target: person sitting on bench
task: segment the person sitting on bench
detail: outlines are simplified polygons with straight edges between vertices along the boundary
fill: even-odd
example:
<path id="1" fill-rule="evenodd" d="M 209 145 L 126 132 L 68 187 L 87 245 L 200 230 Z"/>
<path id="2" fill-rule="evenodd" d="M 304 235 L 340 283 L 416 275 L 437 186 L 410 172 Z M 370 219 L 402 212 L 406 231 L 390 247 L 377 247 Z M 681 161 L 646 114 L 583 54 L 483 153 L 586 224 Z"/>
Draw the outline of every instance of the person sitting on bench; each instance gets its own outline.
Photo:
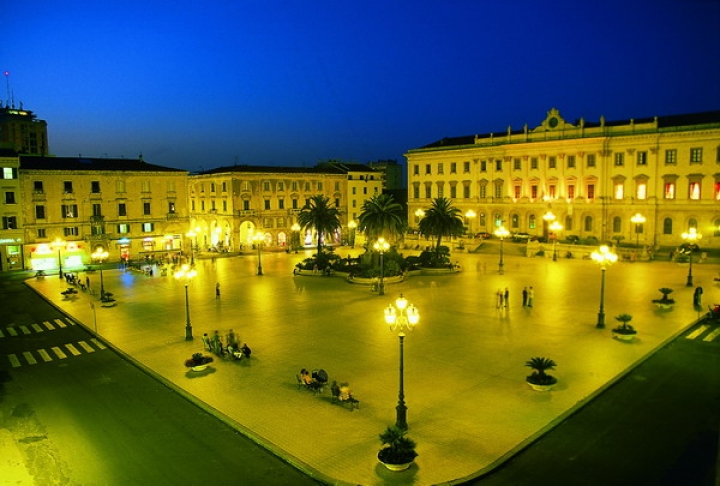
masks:
<path id="1" fill-rule="evenodd" d="M 358 400 L 354 398 L 347 382 L 340 384 L 340 391 L 339 400 L 342 402 L 347 402 L 353 404 L 358 402 Z"/>

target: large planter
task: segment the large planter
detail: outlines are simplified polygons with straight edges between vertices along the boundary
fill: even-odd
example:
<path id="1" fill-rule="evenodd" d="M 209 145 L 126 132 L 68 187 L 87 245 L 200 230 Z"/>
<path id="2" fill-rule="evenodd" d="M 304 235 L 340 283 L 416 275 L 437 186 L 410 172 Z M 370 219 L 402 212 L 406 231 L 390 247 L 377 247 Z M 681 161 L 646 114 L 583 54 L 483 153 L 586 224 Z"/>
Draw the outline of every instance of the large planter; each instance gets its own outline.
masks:
<path id="1" fill-rule="evenodd" d="M 554 384 L 541 385 L 539 384 L 532 383 L 528 381 L 529 386 L 534 390 L 539 391 L 551 391 L 554 385 Z"/>
<path id="2" fill-rule="evenodd" d="M 411 461 L 406 463 L 398 464 L 394 464 L 386 462 L 384 462 L 381 458 L 380 460 L 380 455 L 378 452 L 378 459 L 388 470 L 397 472 L 406 470 L 407 469 L 413 464 L 414 460 Z"/>
<path id="3" fill-rule="evenodd" d="M 625 333 L 613 332 L 613 337 L 621 341 L 627 342 L 632 341 L 635 337 L 636 333 L 630 334 Z"/>
<path id="4" fill-rule="evenodd" d="M 190 369 L 195 372 L 204 371 L 208 368 L 208 364 L 202 364 L 200 365 L 192 366 Z"/>

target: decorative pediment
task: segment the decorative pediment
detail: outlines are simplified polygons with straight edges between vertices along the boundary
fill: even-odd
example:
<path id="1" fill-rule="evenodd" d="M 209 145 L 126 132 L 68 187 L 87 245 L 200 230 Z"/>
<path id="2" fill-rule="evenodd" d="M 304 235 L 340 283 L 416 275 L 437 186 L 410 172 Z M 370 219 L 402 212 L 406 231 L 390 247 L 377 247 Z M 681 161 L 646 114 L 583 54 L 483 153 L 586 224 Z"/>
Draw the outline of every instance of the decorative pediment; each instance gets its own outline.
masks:
<path id="1" fill-rule="evenodd" d="M 565 121 L 556 108 L 552 108 L 548 113 L 546 117 L 539 126 L 532 130 L 532 132 L 559 131 L 576 128 L 575 126 Z"/>

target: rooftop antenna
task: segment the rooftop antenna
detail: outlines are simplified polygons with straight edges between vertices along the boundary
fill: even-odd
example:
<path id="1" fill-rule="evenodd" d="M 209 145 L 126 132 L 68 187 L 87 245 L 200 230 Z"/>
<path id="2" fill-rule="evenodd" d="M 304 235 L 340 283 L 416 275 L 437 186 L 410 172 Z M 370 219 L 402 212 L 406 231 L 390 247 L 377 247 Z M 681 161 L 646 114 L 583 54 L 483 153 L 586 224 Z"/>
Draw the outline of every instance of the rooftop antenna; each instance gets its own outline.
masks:
<path id="1" fill-rule="evenodd" d="M 10 89 L 9 78 L 10 72 L 6 70 L 4 73 L 6 80 L 7 97 L 6 102 L 8 105 L 10 102 Z"/>

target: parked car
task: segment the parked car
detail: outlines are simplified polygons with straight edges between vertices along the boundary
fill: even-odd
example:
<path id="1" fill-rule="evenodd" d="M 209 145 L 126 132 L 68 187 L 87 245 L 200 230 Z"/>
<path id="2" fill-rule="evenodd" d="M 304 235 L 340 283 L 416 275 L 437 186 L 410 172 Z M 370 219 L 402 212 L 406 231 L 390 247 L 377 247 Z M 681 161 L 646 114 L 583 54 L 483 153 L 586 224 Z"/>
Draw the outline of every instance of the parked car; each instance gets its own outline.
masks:
<path id="1" fill-rule="evenodd" d="M 570 242 L 568 243 L 576 244 L 580 241 L 580 237 L 577 235 L 569 235 L 566 237 L 566 241 Z"/>
<path id="2" fill-rule="evenodd" d="M 476 233 L 474 236 L 474 238 L 479 239 L 490 239 L 492 236 L 492 234 L 487 232 L 479 232 L 481 233 Z"/>
<path id="3" fill-rule="evenodd" d="M 548 241 L 548 237 L 540 235 L 534 235 L 530 237 L 530 241 L 536 241 L 540 243 L 547 243 Z"/>
<path id="4" fill-rule="evenodd" d="M 512 240 L 518 242 L 524 242 L 528 241 L 531 237 L 532 236 L 528 233 L 523 232 L 519 232 L 517 233 L 513 233 L 512 236 Z"/>

